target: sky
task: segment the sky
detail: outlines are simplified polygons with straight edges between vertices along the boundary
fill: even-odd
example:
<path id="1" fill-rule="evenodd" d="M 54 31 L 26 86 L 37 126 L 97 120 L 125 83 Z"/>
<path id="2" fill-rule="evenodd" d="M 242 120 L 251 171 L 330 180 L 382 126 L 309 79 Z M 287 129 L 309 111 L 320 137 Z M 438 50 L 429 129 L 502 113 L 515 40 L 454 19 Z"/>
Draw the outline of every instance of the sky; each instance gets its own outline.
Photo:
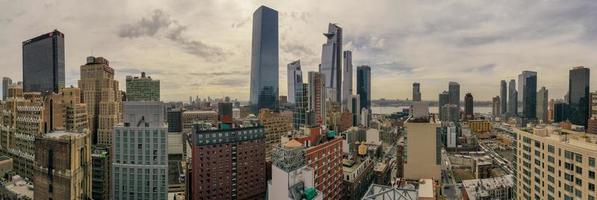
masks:
<path id="1" fill-rule="evenodd" d="M 77 85 L 80 67 L 89 55 L 106 57 L 109 61 L 123 90 L 125 75 L 139 76 L 142 71 L 161 81 L 161 96 L 163 101 L 187 101 L 190 95 L 203 98 L 228 96 L 246 101 L 249 96 L 252 14 L 261 4 L 279 11 L 280 95 L 287 94 L 286 65 L 295 60 L 301 59 L 304 76 L 310 71 L 316 71 L 321 59 L 321 50 L 329 22 L 336 23 L 344 30 L 343 50 L 353 50 L 353 66 L 370 65 L 372 70 L 372 98 L 401 99 L 411 98 L 412 82 L 421 82 L 422 100 L 437 100 L 439 92 L 447 89 L 449 80 L 461 83 L 461 95 L 471 91 L 476 100 L 488 100 L 499 94 L 499 81 L 513 79 L 524 69 L 538 72 L 538 88 L 545 86 L 549 91 L 550 98 L 562 98 L 568 89 L 568 70 L 575 66 L 586 66 L 596 73 L 597 59 L 597 2 L 593 0 L 525 0 L 486 1 L 482 0 L 375 0 L 371 1 L 349 0 L 256 1 L 242 0 L 145 0 L 133 1 L 111 0 L 0 0 L 0 76 L 7 76 L 17 80 L 22 80 L 22 55 L 21 42 L 56 29 L 65 34 L 66 85 Z M 592 80 L 591 91 L 596 91 L 597 81 Z"/>

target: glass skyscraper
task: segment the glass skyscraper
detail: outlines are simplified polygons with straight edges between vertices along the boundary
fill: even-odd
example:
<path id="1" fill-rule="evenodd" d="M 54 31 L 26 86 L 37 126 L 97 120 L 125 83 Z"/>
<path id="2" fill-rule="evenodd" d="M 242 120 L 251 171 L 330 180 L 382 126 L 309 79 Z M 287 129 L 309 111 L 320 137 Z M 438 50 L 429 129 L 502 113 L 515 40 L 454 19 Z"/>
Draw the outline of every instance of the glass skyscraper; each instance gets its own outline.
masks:
<path id="1" fill-rule="evenodd" d="M 449 96 L 449 104 L 451 104 L 456 105 L 459 109 L 460 107 L 460 87 L 459 83 L 455 82 L 449 82 L 449 90 L 448 88 Z"/>
<path id="2" fill-rule="evenodd" d="M 342 80 L 342 71 L 341 64 L 343 55 L 342 46 L 342 28 L 334 24 L 330 23 L 328 27 L 328 32 L 323 34 L 327 39 L 326 43 L 322 45 L 322 57 L 321 64 L 319 69 L 320 73 L 324 74 L 326 82 L 325 83 L 326 92 L 331 101 L 336 102 L 340 101 L 341 97 Z"/>
<path id="3" fill-rule="evenodd" d="M 516 116 L 517 114 L 517 101 L 518 103 L 517 96 L 518 94 L 516 90 L 516 81 L 513 79 L 512 78 L 509 82 L 508 87 L 508 110 L 509 116 Z"/>
<path id="4" fill-rule="evenodd" d="M 590 116 L 590 110 L 589 106 L 590 102 L 590 91 L 589 87 L 590 81 L 590 69 L 582 66 L 573 68 L 569 72 L 569 90 L 568 94 L 569 112 L 568 118 L 572 124 L 579 125 L 587 126 L 587 121 Z"/>
<path id="5" fill-rule="evenodd" d="M 501 108 L 500 113 L 501 115 L 505 114 L 507 111 L 507 83 L 505 80 L 501 80 L 500 85 L 500 110 Z"/>
<path id="6" fill-rule="evenodd" d="M 145 72 L 141 72 L 141 77 L 137 77 L 127 76 L 126 79 L 126 97 L 127 101 L 160 101 L 160 81 L 152 79 L 151 76 L 146 76 Z"/>
<path id="7" fill-rule="evenodd" d="M 258 113 L 259 109 L 264 108 L 268 108 L 273 110 L 277 110 L 277 104 L 279 89 L 278 83 L 279 77 L 279 68 L 278 64 L 279 59 L 278 46 L 278 11 L 261 5 L 253 14 L 253 21 L 251 67 L 250 100 L 253 113 Z"/>
<path id="8" fill-rule="evenodd" d="M 521 90 L 519 89 L 518 97 L 522 96 L 521 100 L 522 104 L 522 116 L 524 119 L 531 120 L 536 119 L 536 102 L 537 102 L 536 98 L 537 86 L 537 73 L 533 71 L 523 71 L 519 76 L 519 86 L 521 86 Z"/>
<path id="9" fill-rule="evenodd" d="M 288 102 L 292 103 L 296 103 L 296 97 L 298 91 L 299 93 L 300 88 L 303 83 L 302 72 L 301 67 L 300 60 L 297 60 L 292 62 L 287 65 L 287 76 L 288 92 L 287 96 Z"/>
<path id="10" fill-rule="evenodd" d="M 48 93 L 53 92 L 58 93 L 59 89 L 64 87 L 65 83 L 65 64 L 64 41 L 64 34 L 55 29 L 54 31 L 22 42 L 23 86 L 24 92 L 37 92 Z"/>
<path id="11" fill-rule="evenodd" d="M 360 99 L 359 101 L 360 105 L 359 108 L 361 109 L 366 108 L 370 110 L 371 108 L 371 69 L 369 66 L 363 65 L 365 66 L 361 66 L 357 67 L 357 95 L 358 93 Z"/>
<path id="12" fill-rule="evenodd" d="M 342 93 L 342 100 L 341 98 L 342 110 L 343 112 L 352 110 L 352 105 L 353 85 L 353 81 L 352 77 L 353 73 L 352 58 L 352 52 L 350 51 L 344 51 L 343 56 L 343 66 Z"/>

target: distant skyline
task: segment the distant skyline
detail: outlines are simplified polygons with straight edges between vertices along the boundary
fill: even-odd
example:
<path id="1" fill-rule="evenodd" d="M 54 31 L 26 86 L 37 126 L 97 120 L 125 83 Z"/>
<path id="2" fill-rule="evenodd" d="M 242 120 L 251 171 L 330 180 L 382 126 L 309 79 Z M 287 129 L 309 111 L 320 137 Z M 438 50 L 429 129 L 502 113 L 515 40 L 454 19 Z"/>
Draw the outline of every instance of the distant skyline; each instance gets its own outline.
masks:
<path id="1" fill-rule="evenodd" d="M 286 64 L 300 59 L 304 77 L 308 71 L 316 71 L 321 61 L 322 46 L 326 41 L 322 34 L 328 31 L 328 23 L 337 23 L 343 30 L 343 50 L 352 50 L 353 66 L 367 65 L 371 67 L 372 85 L 372 99 L 404 99 L 412 97 L 412 82 L 421 83 L 422 99 L 437 101 L 438 94 L 448 89 L 448 81 L 460 82 L 460 94 L 471 93 L 477 101 L 489 101 L 492 97 L 500 94 L 500 80 L 516 79 L 523 70 L 537 71 L 537 88 L 544 86 L 549 90 L 549 98 L 563 98 L 568 89 L 568 71 L 576 66 L 585 66 L 597 74 L 597 23 L 597 3 L 585 0 L 567 1 L 497 1 L 493 2 L 448 0 L 439 2 L 414 0 L 402 1 L 391 0 L 370 2 L 352 1 L 322 1 L 308 0 L 299 2 L 210 0 L 142 1 L 77 1 L 73 0 L 23 1 L 0 0 L 0 55 L 4 55 L 0 63 L 0 76 L 10 77 L 14 82 L 22 81 L 22 41 L 59 29 L 65 36 L 65 86 L 77 85 L 80 67 L 89 55 L 106 57 L 116 72 L 116 78 L 124 91 L 125 76 L 129 75 L 138 76 L 143 71 L 161 82 L 161 99 L 165 101 L 188 101 L 189 96 L 205 98 L 229 96 L 244 101 L 249 100 L 250 86 L 252 13 L 262 4 L 279 11 L 279 95 L 286 95 Z M 591 91 L 597 91 L 597 81 L 591 80 Z"/>

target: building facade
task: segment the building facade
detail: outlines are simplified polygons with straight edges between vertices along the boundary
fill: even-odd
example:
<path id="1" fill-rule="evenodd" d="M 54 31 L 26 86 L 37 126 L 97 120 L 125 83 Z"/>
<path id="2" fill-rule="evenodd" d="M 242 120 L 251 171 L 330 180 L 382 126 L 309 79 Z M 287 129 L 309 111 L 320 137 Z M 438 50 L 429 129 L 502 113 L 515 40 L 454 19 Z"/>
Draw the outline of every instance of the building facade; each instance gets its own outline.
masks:
<path id="1" fill-rule="evenodd" d="M 353 74 L 352 55 L 352 51 L 344 51 L 343 54 L 343 66 L 342 79 L 342 98 L 341 103 L 343 112 L 350 112 L 352 109 L 352 98 L 351 100 L 353 93 Z"/>
<path id="2" fill-rule="evenodd" d="M 515 116 L 517 115 L 518 103 L 518 99 L 517 101 L 518 95 L 518 94 L 516 90 L 516 83 L 514 79 L 512 79 L 509 81 L 508 88 L 508 112 L 509 116 Z"/>
<path id="3" fill-rule="evenodd" d="M 522 103 L 522 117 L 526 120 L 536 120 L 536 110 L 537 96 L 536 98 L 537 92 L 537 73 L 533 71 L 523 71 L 519 76 L 519 83 L 518 98 Z"/>
<path id="4" fill-rule="evenodd" d="M 430 178 L 436 180 L 440 180 L 441 168 L 441 136 L 439 129 L 440 125 L 432 118 L 410 118 L 404 125 L 408 139 L 405 139 L 404 152 L 405 150 L 404 165 L 404 178 L 408 180 L 417 180 Z"/>
<path id="5" fill-rule="evenodd" d="M 357 69 L 357 95 L 359 95 L 360 109 L 365 108 L 370 109 L 371 107 L 371 69 L 369 66 L 363 65 L 365 66 L 358 66 Z"/>
<path id="6" fill-rule="evenodd" d="M 112 139 L 112 150 L 113 154 L 111 174 L 111 198 L 116 199 L 145 199 L 149 200 L 166 199 L 168 194 L 168 181 L 167 176 L 168 172 L 167 145 L 167 127 L 165 123 L 163 103 L 157 101 L 128 101 L 123 104 L 124 116 L 123 122 L 114 127 L 114 136 Z"/>
<path id="7" fill-rule="evenodd" d="M 466 93 L 465 97 L 464 98 L 465 104 L 464 115 L 464 119 L 466 120 L 470 120 L 474 119 L 474 102 L 473 97 L 471 93 Z"/>
<path id="8" fill-rule="evenodd" d="M 252 46 L 251 57 L 251 66 L 250 103 L 252 106 L 252 112 L 256 115 L 261 108 L 268 108 L 273 110 L 277 110 L 277 103 L 279 90 L 278 83 L 279 76 L 278 47 L 278 12 L 265 6 L 260 6 L 253 14 Z"/>
<path id="9" fill-rule="evenodd" d="M 64 87 L 65 81 L 65 57 L 64 34 L 56 30 L 22 42 L 23 83 L 24 92 L 41 92 L 45 94 L 53 92 L 57 92 Z"/>
<path id="10" fill-rule="evenodd" d="M 456 82 L 451 81 L 448 86 L 449 98 L 449 103 L 455 105 L 459 108 L 460 108 L 460 84 Z"/>
<path id="11" fill-rule="evenodd" d="M 590 96 L 590 69 L 580 66 L 574 68 L 569 71 L 569 81 L 568 100 L 570 111 L 568 118 L 572 124 L 578 125 L 587 126 L 587 120 L 589 119 L 591 111 L 589 106 L 590 106 L 591 97 Z"/>
<path id="12" fill-rule="evenodd" d="M 505 80 L 501 80 L 500 85 L 500 99 L 501 101 L 500 106 L 501 110 L 500 112 L 500 116 L 505 114 L 507 111 L 507 100 L 508 96 L 507 89 L 507 83 Z"/>
<path id="13" fill-rule="evenodd" d="M 110 171 L 112 163 L 110 161 L 109 153 L 109 149 L 104 147 L 92 147 L 91 158 L 91 166 L 92 170 L 91 177 L 92 181 L 91 185 L 92 199 L 97 200 L 110 200 L 110 183 Z"/>
<path id="14" fill-rule="evenodd" d="M 87 113 L 89 117 L 89 125 L 93 145 L 97 144 L 109 146 L 111 143 L 111 137 L 113 133 L 113 127 L 119 123 L 122 119 L 122 99 L 118 81 L 114 80 L 114 70 L 111 68 L 107 59 L 100 57 L 88 57 L 86 64 L 80 67 L 80 79 L 78 82 L 79 88 L 81 89 L 82 97 L 81 101 L 87 105 Z"/>
<path id="15" fill-rule="evenodd" d="M 414 84 L 413 82 L 412 100 L 415 101 L 421 101 L 421 94 L 420 87 L 420 83 L 416 82 Z"/>
<path id="16" fill-rule="evenodd" d="M 326 102 L 325 81 L 325 77 L 322 73 L 316 72 L 308 72 L 309 84 L 309 93 L 308 91 L 309 99 L 309 103 L 308 110 L 314 115 L 314 119 L 315 123 L 320 125 L 325 123 L 325 121 L 327 114 Z"/>
<path id="17" fill-rule="evenodd" d="M 544 123 L 548 123 L 548 98 L 548 90 L 544 87 L 542 87 L 537 93 L 536 98 L 537 96 L 536 108 L 536 112 L 537 120 L 539 120 L 543 122 Z"/>
<path id="18" fill-rule="evenodd" d="M 59 131 L 46 134 L 35 141 L 36 153 L 33 181 L 35 186 L 34 191 L 34 199 L 58 199 L 71 200 L 88 199 L 92 198 L 91 187 L 92 170 L 91 165 L 91 142 L 87 129 L 82 132 L 67 132 Z"/>
<path id="19" fill-rule="evenodd" d="M 292 62 L 287 65 L 287 78 L 288 90 L 287 101 L 290 103 L 296 104 L 297 92 L 299 92 L 300 88 L 302 88 L 303 80 L 302 72 L 300 63 L 300 59 Z"/>
<path id="20" fill-rule="evenodd" d="M 293 129 L 293 124 L 292 112 L 284 112 L 276 113 L 268 109 L 262 109 L 259 114 L 259 122 L 263 125 L 265 129 L 266 147 L 265 156 L 266 154 L 266 161 L 271 161 L 273 147 L 279 145 L 281 141 L 281 137 L 289 134 Z"/>
<path id="21" fill-rule="evenodd" d="M 328 32 L 323 34 L 326 38 L 326 43 L 322 45 L 322 58 L 319 70 L 320 73 L 324 75 L 325 79 L 325 83 L 326 93 L 331 102 L 338 102 L 341 100 L 342 84 L 342 66 L 341 64 L 343 56 L 342 46 L 343 32 L 341 27 L 336 24 L 330 23 L 328 26 Z"/>
<path id="22" fill-rule="evenodd" d="M 146 76 L 145 72 L 142 72 L 140 77 L 126 76 L 126 97 L 127 101 L 160 101 L 160 80 L 153 80 L 150 76 Z"/>
<path id="23" fill-rule="evenodd" d="M 12 86 L 12 79 L 11 79 L 8 77 L 3 77 L 2 80 L 2 101 L 6 101 L 6 100 L 8 96 L 8 89 L 11 84 Z"/>
<path id="24" fill-rule="evenodd" d="M 189 194 L 189 199 L 215 200 L 224 199 L 264 199 L 266 191 L 265 148 L 265 131 L 262 126 L 258 126 L 239 128 L 208 130 L 201 129 L 199 125 L 196 125 L 192 134 L 192 175 L 190 176 L 191 182 Z"/>
<path id="25" fill-rule="evenodd" d="M 323 193 L 325 200 L 339 199 L 343 198 L 342 187 L 343 180 L 342 161 L 342 138 L 338 137 L 317 145 L 310 147 L 306 150 L 306 155 L 307 165 L 314 170 L 315 188 Z"/>
<path id="26" fill-rule="evenodd" d="M 597 141 L 594 137 L 582 137 L 583 133 L 566 130 L 548 126 L 522 130 L 520 129 L 513 129 L 517 138 L 515 166 L 516 170 L 516 199 L 594 199 L 597 195 L 595 188 L 596 181 L 595 176 L 595 161 L 597 154 L 595 141 Z"/>

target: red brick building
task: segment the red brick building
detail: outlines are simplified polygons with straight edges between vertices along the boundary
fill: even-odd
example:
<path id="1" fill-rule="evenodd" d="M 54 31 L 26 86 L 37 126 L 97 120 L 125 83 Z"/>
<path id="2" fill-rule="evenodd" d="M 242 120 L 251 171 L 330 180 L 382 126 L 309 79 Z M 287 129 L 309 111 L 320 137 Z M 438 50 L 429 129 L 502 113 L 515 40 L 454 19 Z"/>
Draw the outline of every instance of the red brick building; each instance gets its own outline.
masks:
<path id="1" fill-rule="evenodd" d="M 333 200 L 342 199 L 342 195 L 341 191 L 343 190 L 342 183 L 343 183 L 342 158 L 342 138 L 332 138 L 327 141 L 311 147 L 306 150 L 306 155 L 307 165 L 315 170 L 315 187 L 318 191 L 322 191 L 326 200 Z"/>
<path id="2" fill-rule="evenodd" d="M 265 141 L 264 128 L 260 126 L 252 127 L 214 130 L 199 130 L 195 127 L 192 138 L 192 155 L 191 182 L 189 188 L 189 199 L 198 200 L 243 199 L 264 199 L 266 190 L 265 149 Z"/>

